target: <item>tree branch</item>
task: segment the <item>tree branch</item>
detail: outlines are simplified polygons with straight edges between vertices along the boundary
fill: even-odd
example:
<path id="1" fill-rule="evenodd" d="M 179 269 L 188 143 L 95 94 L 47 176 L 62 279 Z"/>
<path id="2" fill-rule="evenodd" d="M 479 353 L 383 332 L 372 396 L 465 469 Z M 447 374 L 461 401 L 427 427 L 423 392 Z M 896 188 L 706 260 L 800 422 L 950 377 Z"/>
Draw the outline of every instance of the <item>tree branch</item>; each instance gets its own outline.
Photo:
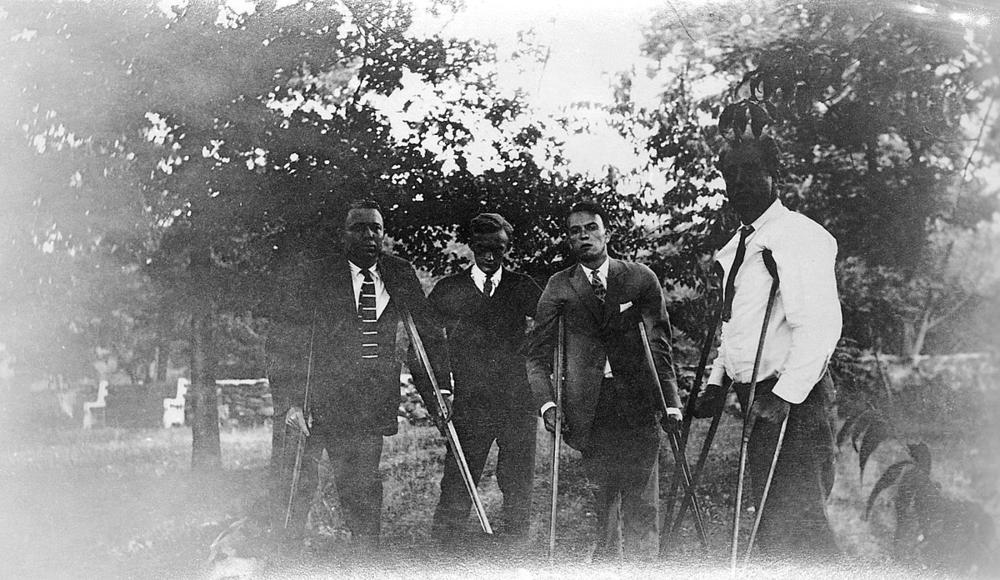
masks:
<path id="1" fill-rule="evenodd" d="M 671 9 L 677 17 L 678 21 L 688 38 L 693 42 L 695 42 L 695 40 L 684 23 L 682 18 L 673 3 L 667 0 L 667 4 Z"/>
<path id="2" fill-rule="evenodd" d="M 971 300 L 972 296 L 971 294 L 965 297 L 952 307 L 938 316 L 930 319 L 927 325 L 928 330 L 937 326 L 942 322 L 950 318 Z"/>
<path id="3" fill-rule="evenodd" d="M 962 183 L 966 183 L 967 173 L 972 162 L 972 158 L 978 150 L 989 119 L 996 99 L 996 94 L 994 93 L 991 97 L 987 110 L 979 129 L 973 148 L 968 157 L 964 166 L 962 174 Z"/>

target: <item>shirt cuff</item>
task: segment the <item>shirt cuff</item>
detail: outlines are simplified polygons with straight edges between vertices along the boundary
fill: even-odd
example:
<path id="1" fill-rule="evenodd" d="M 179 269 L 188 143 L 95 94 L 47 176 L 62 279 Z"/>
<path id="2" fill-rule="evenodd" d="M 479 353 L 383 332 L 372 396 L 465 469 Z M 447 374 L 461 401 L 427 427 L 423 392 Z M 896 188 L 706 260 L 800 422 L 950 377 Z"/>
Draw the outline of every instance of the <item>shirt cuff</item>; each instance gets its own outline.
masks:
<path id="1" fill-rule="evenodd" d="M 725 374 L 725 369 L 721 366 L 713 366 L 707 382 L 707 384 L 712 385 L 722 385 L 724 380 Z"/>
<path id="2" fill-rule="evenodd" d="M 542 405 L 542 406 L 539 413 L 541 417 L 548 409 L 556 407 L 555 403 L 551 401 L 549 401 Z"/>
<path id="3" fill-rule="evenodd" d="M 666 415 L 674 417 L 680 419 L 682 418 L 682 412 L 680 408 L 674 407 L 668 407 L 666 410 Z"/>
<path id="4" fill-rule="evenodd" d="M 776 396 L 789 403 L 794 405 L 801 404 L 808 395 L 812 388 L 812 385 L 807 389 L 796 388 L 791 381 L 783 379 L 785 375 L 781 375 L 775 385 L 771 392 Z"/>

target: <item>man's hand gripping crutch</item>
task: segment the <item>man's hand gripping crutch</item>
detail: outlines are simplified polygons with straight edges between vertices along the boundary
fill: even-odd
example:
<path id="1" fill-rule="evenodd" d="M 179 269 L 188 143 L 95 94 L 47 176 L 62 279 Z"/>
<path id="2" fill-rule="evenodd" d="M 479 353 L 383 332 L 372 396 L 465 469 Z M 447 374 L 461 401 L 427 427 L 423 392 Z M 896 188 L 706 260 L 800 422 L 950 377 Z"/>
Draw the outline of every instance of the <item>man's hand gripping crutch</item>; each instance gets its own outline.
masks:
<path id="1" fill-rule="evenodd" d="M 652 353 L 649 344 L 644 321 L 640 318 L 637 324 L 647 367 L 653 379 L 656 392 L 654 396 L 658 401 L 665 418 L 669 416 L 668 405 L 664 396 Z M 675 462 L 683 478 L 685 491 L 693 496 L 692 480 L 690 469 L 688 465 L 683 446 L 679 443 L 677 428 L 666 430 Z M 695 521 L 698 534 L 703 545 L 707 545 L 707 536 L 701 517 L 696 517 Z M 701 514 L 696 503 L 697 515 Z"/>
<path id="2" fill-rule="evenodd" d="M 564 319 L 561 314 L 557 319 L 557 344 L 554 352 L 553 371 L 553 391 L 555 404 L 554 413 L 554 422 L 549 430 L 553 433 L 553 439 L 551 469 L 551 498 L 549 528 L 548 556 L 550 564 L 554 563 L 555 556 L 558 486 L 561 439 L 563 429 L 562 402 L 562 393 L 565 370 L 565 326 Z"/>
<path id="3" fill-rule="evenodd" d="M 312 316 L 306 374 L 306 381 L 303 398 L 302 407 L 292 405 L 287 411 L 285 421 L 286 429 L 291 428 L 299 430 L 296 437 L 296 449 L 287 504 L 284 519 L 283 528 L 287 530 L 290 524 L 295 497 L 300 478 L 302 464 L 306 443 L 306 439 L 309 435 L 308 420 L 309 399 L 313 361 L 315 332 L 315 310 Z M 282 460 L 284 462 L 285 446 L 283 443 Z M 287 441 L 286 436 L 282 436 L 283 442 Z"/>

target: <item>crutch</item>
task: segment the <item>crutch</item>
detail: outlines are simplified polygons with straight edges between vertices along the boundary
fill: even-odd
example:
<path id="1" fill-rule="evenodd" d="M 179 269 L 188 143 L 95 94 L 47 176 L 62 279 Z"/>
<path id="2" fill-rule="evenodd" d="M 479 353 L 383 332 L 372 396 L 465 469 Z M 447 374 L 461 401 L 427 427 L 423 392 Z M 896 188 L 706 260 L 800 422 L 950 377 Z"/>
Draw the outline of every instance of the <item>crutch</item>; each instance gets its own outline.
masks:
<path id="1" fill-rule="evenodd" d="M 744 566 L 749 565 L 751 554 L 762 518 L 767 498 L 773 478 L 787 428 L 788 418 L 787 414 L 782 422 L 763 491 L 759 504 L 749 540 L 744 556 Z M 776 283 L 778 282 L 778 275 L 775 263 L 770 251 L 765 251 L 763 258 L 766 267 Z"/>
<path id="2" fill-rule="evenodd" d="M 739 459 L 738 476 L 736 500 L 733 519 L 733 528 L 731 546 L 731 574 L 735 576 L 737 563 L 738 541 L 739 535 L 747 451 L 750 437 L 749 423 L 746 419 L 754 402 L 759 368 L 768 326 L 779 284 L 776 268 L 772 271 L 771 266 L 768 266 L 768 271 L 773 274 L 769 295 L 751 376 L 749 392 L 745 411 Z M 774 264 L 770 249 L 763 249 L 764 264 Z"/>
<path id="3" fill-rule="evenodd" d="M 553 435 L 551 478 L 552 483 L 549 534 L 548 556 L 550 564 L 554 563 L 556 535 L 558 484 L 561 439 L 562 411 L 561 399 L 564 376 L 565 352 L 565 335 L 564 318 L 560 315 L 557 320 L 557 343 L 554 355 L 553 375 L 554 381 L 555 415 L 555 427 Z"/>
<path id="4" fill-rule="evenodd" d="M 292 474 L 291 483 L 284 521 L 284 529 L 288 528 L 290 522 L 293 504 L 299 481 L 306 440 L 304 433 L 299 432 L 297 436 L 296 451 Z M 312 367 L 313 361 L 315 330 L 315 310 L 311 322 L 309 350 L 307 361 L 307 368 L 302 410 L 303 420 L 307 420 Z M 283 435 L 282 453 L 285 452 L 286 435 Z"/>
<path id="5" fill-rule="evenodd" d="M 694 379 L 685 407 L 679 446 L 686 451 L 686 446 L 690 432 L 696 400 L 700 392 L 708 359 L 721 318 L 723 303 L 720 298 L 717 310 L 713 315 L 712 322 L 706 333 L 700 355 Z M 676 502 L 676 495 L 680 480 L 683 475 L 680 464 L 676 466 L 670 489 L 667 495 L 667 508 L 664 519 L 664 525 L 661 531 L 661 555 L 664 555 L 670 539 L 682 520 L 691 499 L 697 499 L 693 493 L 704 461 L 700 457 L 691 480 L 690 493 L 685 493 L 677 519 L 673 520 L 673 512 Z M 722 274 L 722 266 L 716 261 L 711 272 L 721 278 Z M 709 433 L 714 437 L 714 430 L 710 429 Z M 711 438 L 707 437 L 706 440 L 710 446 Z M 713 421 L 713 425 L 717 427 L 718 421 Z M 697 513 L 701 514 L 699 506 Z"/>
<path id="6" fill-rule="evenodd" d="M 461 475 L 471 499 L 483 531 L 488 534 L 492 534 L 493 530 L 488 520 L 485 508 L 478 493 L 477 486 L 469 468 L 456 431 L 427 354 L 411 314 L 408 310 L 404 310 L 404 319 L 405 325 L 415 351 L 432 386 L 441 416 L 446 423 L 446 436 L 459 468 Z"/>
<path id="7" fill-rule="evenodd" d="M 648 369 L 653 378 L 655 388 L 662 412 L 666 415 L 668 406 L 664 397 L 661 385 L 647 337 L 644 321 L 640 319 L 637 324 Z M 667 433 L 676 466 L 677 464 L 683 477 L 685 491 L 693 495 L 691 472 L 687 463 L 683 447 L 679 445 L 678 435 L 674 433 Z M 696 502 L 696 515 L 695 522 L 698 535 L 703 546 L 707 547 L 707 535 L 704 528 L 704 522 L 702 521 L 699 507 Z"/>
<path id="8" fill-rule="evenodd" d="M 724 405 L 720 405 L 712 419 L 710 426 L 707 432 L 693 472 L 691 487 L 692 490 L 696 489 L 700 482 L 713 440 L 719 426 L 724 409 Z M 693 495 L 689 493 L 684 496 L 680 509 L 671 529 L 670 534 L 677 533 L 681 526 L 685 514 L 692 504 Z"/>

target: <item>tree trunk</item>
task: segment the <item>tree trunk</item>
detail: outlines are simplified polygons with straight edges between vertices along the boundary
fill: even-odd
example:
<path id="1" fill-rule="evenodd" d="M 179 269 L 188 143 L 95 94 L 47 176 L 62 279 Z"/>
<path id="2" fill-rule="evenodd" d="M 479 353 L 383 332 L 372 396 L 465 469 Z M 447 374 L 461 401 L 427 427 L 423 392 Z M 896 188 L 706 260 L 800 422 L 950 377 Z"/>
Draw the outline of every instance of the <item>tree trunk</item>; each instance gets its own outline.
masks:
<path id="1" fill-rule="evenodd" d="M 155 352 L 155 374 L 152 378 L 156 381 L 162 383 L 166 381 L 167 376 L 169 347 L 165 347 L 157 346 Z"/>
<path id="2" fill-rule="evenodd" d="M 192 451 L 192 470 L 205 471 L 221 469 L 221 454 L 216 387 L 215 384 L 211 308 L 202 308 L 192 317 L 191 328 L 191 388 L 189 398 L 191 405 Z"/>

